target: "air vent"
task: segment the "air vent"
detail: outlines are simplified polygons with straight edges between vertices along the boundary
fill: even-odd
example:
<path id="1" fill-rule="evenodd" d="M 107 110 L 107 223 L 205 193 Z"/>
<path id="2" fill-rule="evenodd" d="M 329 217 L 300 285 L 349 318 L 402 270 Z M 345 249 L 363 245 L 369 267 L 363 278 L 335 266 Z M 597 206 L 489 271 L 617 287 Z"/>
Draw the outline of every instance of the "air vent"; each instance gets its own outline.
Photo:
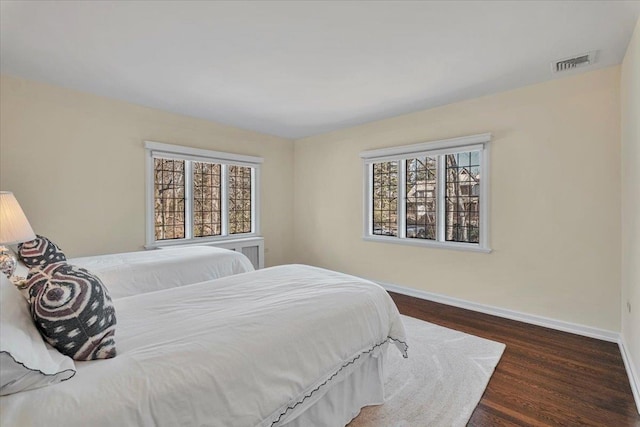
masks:
<path id="1" fill-rule="evenodd" d="M 583 54 L 572 57 L 556 61 L 552 65 L 553 71 L 557 73 L 587 66 L 595 63 L 595 51 Z"/>

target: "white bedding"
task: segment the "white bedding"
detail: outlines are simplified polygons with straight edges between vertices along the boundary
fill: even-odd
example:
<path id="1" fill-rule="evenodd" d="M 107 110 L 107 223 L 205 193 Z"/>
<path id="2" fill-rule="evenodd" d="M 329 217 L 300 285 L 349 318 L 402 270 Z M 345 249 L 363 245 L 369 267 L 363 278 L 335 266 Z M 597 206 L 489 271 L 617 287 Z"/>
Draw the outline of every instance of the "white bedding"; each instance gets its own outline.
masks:
<path id="1" fill-rule="evenodd" d="M 341 372 L 357 364 L 362 357 L 381 347 L 391 338 L 402 352 L 406 351 L 404 330 L 396 307 L 386 291 L 372 282 L 330 271 L 307 266 L 294 265 L 270 268 L 211 281 L 114 300 L 119 321 L 116 336 L 118 355 L 115 359 L 76 363 L 78 373 L 73 378 L 57 385 L 0 398 L 0 425 L 41 426 L 120 426 L 131 425 L 152 426 L 271 426 L 275 420 L 285 423 L 293 411 L 286 408 L 307 404 L 305 396 L 322 393 Z"/>
<path id="2" fill-rule="evenodd" d="M 207 246 L 173 248 L 68 259 L 69 263 L 85 268 L 99 276 L 109 291 L 112 299 L 120 298 L 132 295 L 196 283 L 255 270 L 250 260 L 241 253 L 225 249 Z"/>

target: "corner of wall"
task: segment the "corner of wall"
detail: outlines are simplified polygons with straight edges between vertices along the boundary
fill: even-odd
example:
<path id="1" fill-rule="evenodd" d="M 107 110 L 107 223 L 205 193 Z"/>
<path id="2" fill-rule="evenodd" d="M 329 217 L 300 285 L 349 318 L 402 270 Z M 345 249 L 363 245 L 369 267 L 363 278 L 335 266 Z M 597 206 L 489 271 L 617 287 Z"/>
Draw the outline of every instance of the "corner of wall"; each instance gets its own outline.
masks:
<path id="1" fill-rule="evenodd" d="M 637 261 L 640 257 L 640 184 L 640 122 L 638 118 L 640 114 L 640 18 L 637 23 L 622 64 L 620 84 L 621 102 L 621 252 L 621 351 L 639 414 L 640 412 L 640 352 L 640 266 Z"/>

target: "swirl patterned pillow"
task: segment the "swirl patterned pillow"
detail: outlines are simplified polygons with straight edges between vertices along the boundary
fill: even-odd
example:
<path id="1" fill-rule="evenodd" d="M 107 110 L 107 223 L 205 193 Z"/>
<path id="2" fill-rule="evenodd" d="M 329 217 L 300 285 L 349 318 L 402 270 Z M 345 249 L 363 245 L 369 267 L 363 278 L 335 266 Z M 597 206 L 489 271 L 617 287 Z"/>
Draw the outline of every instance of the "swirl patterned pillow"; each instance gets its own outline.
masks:
<path id="1" fill-rule="evenodd" d="M 67 355 L 76 360 L 88 360 L 112 358 L 117 354 L 114 337 L 116 324 L 115 309 L 107 290 L 97 276 L 82 268 L 62 262 L 58 262 L 30 270 L 25 289 L 22 292 L 28 295 L 33 321 L 45 340 L 63 354 Z"/>
<path id="2" fill-rule="evenodd" d="M 39 235 L 37 235 L 35 240 L 23 243 L 18 246 L 18 255 L 20 259 L 27 267 L 31 268 L 57 262 L 66 261 L 66 256 L 58 246 L 47 238 Z"/>

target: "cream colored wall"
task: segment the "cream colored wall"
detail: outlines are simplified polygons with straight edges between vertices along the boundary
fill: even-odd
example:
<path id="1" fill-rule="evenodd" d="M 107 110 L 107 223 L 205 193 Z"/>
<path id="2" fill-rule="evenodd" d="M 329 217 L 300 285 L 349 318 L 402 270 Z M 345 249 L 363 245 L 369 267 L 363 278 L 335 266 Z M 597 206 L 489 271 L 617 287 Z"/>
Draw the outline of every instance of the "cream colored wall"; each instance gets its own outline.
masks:
<path id="1" fill-rule="evenodd" d="M 636 375 L 640 375 L 640 19 L 637 24 L 622 65 L 621 80 L 622 110 L 622 334 L 626 348 L 632 360 Z M 627 307 L 628 302 L 631 306 L 631 312 Z M 635 380 L 640 381 L 640 376 Z"/>
<path id="2" fill-rule="evenodd" d="M 145 241 L 145 153 L 143 139 L 201 148 L 265 157 L 262 172 L 262 231 L 265 238 L 267 265 L 281 264 L 290 260 L 292 245 L 291 225 L 292 221 L 293 143 L 288 140 L 234 128 L 58 87 L 2 75 L 0 90 L 0 187 L 15 193 L 36 232 L 49 236 L 71 256 L 140 250 Z"/>
<path id="3" fill-rule="evenodd" d="M 514 310 L 613 331 L 620 330 L 620 127 L 619 66 L 368 124 L 297 141 L 295 145 L 295 261 L 325 267 L 377 280 Z M 491 254 L 475 253 L 362 241 L 362 166 L 358 153 L 365 150 L 480 133 L 492 132 L 494 137 L 491 148 Z"/>
<path id="4" fill-rule="evenodd" d="M 620 194 L 620 129 L 619 66 L 399 117 L 294 142 L 35 82 L 3 76 L 0 89 L 0 187 L 15 192 L 36 231 L 57 240 L 71 256 L 138 250 L 144 242 L 144 150 L 141 143 L 145 139 L 263 157 L 262 226 L 267 248 L 267 266 L 295 261 L 323 266 L 358 275 L 477 302 L 615 331 L 620 330 Z M 485 132 L 493 132 L 491 183 L 491 255 L 367 242 L 362 241 L 362 167 L 357 153 L 364 150 Z"/>

